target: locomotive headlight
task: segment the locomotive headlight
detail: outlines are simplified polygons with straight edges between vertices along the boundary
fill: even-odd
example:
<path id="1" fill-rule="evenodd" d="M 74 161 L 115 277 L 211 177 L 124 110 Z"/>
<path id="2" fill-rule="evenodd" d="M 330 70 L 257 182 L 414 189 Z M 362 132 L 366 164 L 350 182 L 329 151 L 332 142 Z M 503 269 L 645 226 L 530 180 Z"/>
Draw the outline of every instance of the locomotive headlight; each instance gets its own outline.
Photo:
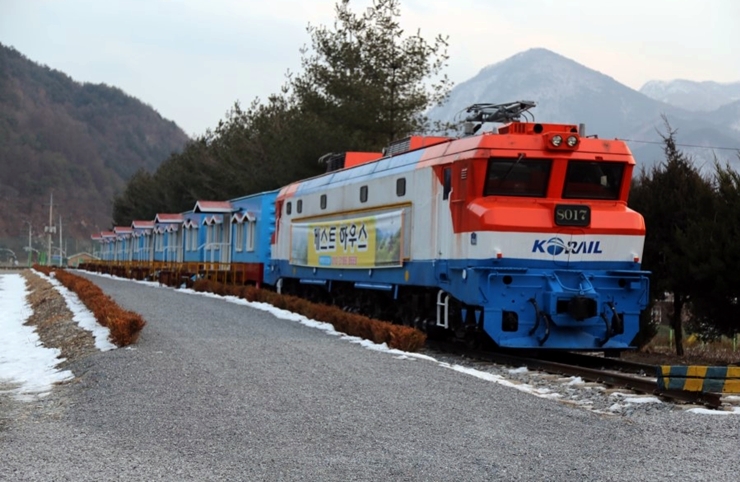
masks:
<path id="1" fill-rule="evenodd" d="M 562 144 L 563 138 L 562 140 L 562 136 L 558 135 L 556 135 L 551 138 L 551 144 L 552 142 L 553 146 L 558 147 Z"/>
<path id="2" fill-rule="evenodd" d="M 569 147 L 573 147 L 577 144 L 578 140 L 579 139 L 575 136 L 569 136 L 566 141 L 566 143 Z"/>

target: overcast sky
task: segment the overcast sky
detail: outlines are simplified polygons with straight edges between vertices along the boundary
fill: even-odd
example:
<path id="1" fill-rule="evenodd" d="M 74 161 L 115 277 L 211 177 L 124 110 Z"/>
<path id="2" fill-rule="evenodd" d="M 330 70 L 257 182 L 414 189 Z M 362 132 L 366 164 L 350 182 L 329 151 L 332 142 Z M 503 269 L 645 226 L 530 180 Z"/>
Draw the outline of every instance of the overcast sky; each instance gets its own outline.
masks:
<path id="1" fill-rule="evenodd" d="M 300 69 L 300 46 L 311 43 L 305 26 L 333 24 L 335 0 L 0 0 L 0 43 L 14 47 L 30 59 L 62 71 L 79 81 L 114 85 L 155 108 L 161 115 L 178 123 L 190 135 L 198 135 L 215 126 L 236 100 L 244 105 L 278 91 L 288 70 Z M 542 0 L 515 1 L 475 0 L 402 0 L 402 24 L 409 32 L 419 30 L 429 41 L 437 34 L 448 35 L 450 59 L 446 74 L 457 84 L 474 76 L 484 67 L 533 47 L 545 47 L 611 77 L 637 90 L 647 81 L 682 78 L 691 80 L 740 81 L 740 3 L 736 0 L 627 0 L 615 1 L 571 0 L 567 2 Z M 362 12 L 372 0 L 351 0 L 353 11 Z"/>

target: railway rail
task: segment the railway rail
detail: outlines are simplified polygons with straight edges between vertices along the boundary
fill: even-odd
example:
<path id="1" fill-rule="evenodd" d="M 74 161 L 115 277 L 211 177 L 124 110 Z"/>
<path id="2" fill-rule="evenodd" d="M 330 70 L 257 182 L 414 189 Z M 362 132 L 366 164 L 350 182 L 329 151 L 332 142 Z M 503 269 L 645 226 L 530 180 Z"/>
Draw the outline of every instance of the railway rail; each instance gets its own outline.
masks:
<path id="1" fill-rule="evenodd" d="M 658 366 L 625 361 L 619 359 L 572 353 L 553 353 L 538 357 L 531 357 L 502 352 L 471 350 L 455 344 L 433 341 L 428 343 L 428 348 L 450 354 L 463 355 L 471 359 L 519 367 L 524 366 L 530 369 L 568 376 L 580 377 L 584 380 L 627 389 L 642 393 L 655 395 L 661 398 L 681 402 L 700 404 L 713 408 L 719 408 L 721 404 L 721 394 L 678 390 L 659 390 L 656 377 Z"/>

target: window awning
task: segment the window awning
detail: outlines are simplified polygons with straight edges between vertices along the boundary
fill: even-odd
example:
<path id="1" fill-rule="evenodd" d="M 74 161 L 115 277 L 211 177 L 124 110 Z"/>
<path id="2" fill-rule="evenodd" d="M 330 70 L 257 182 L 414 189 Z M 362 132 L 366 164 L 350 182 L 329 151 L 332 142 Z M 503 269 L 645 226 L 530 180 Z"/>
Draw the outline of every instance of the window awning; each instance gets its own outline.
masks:
<path id="1" fill-rule="evenodd" d="M 232 222 L 241 223 L 245 222 L 245 220 L 249 222 L 256 222 L 256 213 L 248 211 L 243 211 L 245 212 L 241 212 L 235 213 L 232 217 Z"/>
<path id="2" fill-rule="evenodd" d="M 203 224 L 206 225 L 222 224 L 223 222 L 223 215 L 217 214 L 219 215 L 214 215 L 205 217 L 203 220 Z"/>

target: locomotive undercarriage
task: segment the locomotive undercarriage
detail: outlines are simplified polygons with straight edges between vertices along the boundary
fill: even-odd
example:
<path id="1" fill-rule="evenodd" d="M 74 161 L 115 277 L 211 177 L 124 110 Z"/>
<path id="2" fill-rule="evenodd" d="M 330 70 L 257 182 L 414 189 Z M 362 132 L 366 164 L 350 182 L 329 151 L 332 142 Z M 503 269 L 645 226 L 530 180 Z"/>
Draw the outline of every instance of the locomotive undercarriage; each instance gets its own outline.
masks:
<path id="1" fill-rule="evenodd" d="M 394 284 L 368 283 L 313 279 L 303 280 L 282 278 L 281 292 L 297 295 L 316 302 L 337 305 L 346 311 L 365 315 L 377 319 L 414 327 L 426 332 L 432 338 L 462 341 L 471 346 L 504 347 L 520 349 L 569 349 L 616 350 L 627 349 L 636 329 L 636 314 L 625 312 L 623 306 L 630 306 L 647 291 L 641 273 L 611 271 L 586 276 L 580 271 L 566 270 L 535 272 L 505 270 L 505 276 L 488 270 L 474 270 L 483 276 L 450 276 L 450 292 L 436 287 L 404 286 Z M 484 293 L 485 307 L 467 304 L 450 294 L 457 291 L 467 295 Z M 375 288 L 359 287 L 360 283 Z"/>
<path id="2" fill-rule="evenodd" d="M 437 288 L 411 287 L 399 287 L 393 290 L 356 289 L 352 283 L 335 281 L 330 284 L 302 284 L 296 279 L 283 279 L 281 293 L 296 295 L 314 302 L 335 305 L 348 312 L 356 313 L 380 320 L 417 328 L 425 332 L 432 338 L 462 341 L 471 346 L 491 345 L 493 342 L 483 329 L 483 316 L 481 308 L 468 306 Z"/>

